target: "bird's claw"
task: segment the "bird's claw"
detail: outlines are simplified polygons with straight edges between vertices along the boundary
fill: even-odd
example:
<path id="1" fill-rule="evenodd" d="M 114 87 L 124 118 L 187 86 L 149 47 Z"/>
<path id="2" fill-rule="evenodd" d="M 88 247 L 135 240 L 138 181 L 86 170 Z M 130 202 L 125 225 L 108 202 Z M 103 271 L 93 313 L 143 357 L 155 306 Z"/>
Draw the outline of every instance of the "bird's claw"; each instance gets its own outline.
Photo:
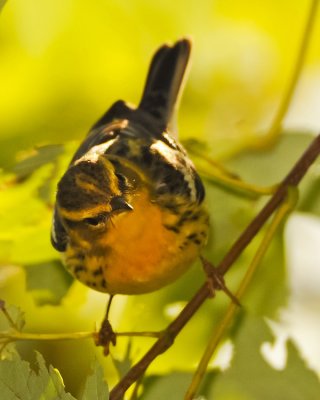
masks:
<path id="1" fill-rule="evenodd" d="M 100 330 L 98 331 L 96 335 L 95 342 L 97 346 L 102 346 L 104 349 L 104 354 L 105 356 L 109 355 L 110 351 L 110 345 L 111 343 L 114 347 L 116 344 L 116 335 L 112 328 L 111 324 L 107 318 L 106 317 L 102 323 Z"/>
<path id="2" fill-rule="evenodd" d="M 236 305 L 241 306 L 240 302 L 239 301 L 235 295 L 229 290 L 225 283 L 224 278 L 220 273 L 217 268 L 216 268 L 207 260 L 204 257 L 200 256 L 200 259 L 202 263 L 207 279 L 207 284 L 212 297 L 214 297 L 216 292 L 216 290 L 221 290 L 227 294 L 227 295 Z"/>

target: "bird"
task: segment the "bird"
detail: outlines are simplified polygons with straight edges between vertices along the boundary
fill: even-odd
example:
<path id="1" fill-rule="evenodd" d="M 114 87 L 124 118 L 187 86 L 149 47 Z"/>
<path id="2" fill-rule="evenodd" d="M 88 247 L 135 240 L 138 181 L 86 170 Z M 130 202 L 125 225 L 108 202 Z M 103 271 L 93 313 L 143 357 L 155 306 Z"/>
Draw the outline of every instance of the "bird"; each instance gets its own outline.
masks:
<path id="1" fill-rule="evenodd" d="M 68 271 L 77 279 L 90 288 L 113 296 L 117 294 L 134 295 L 153 292 L 177 280 L 199 256 L 208 239 L 209 225 L 209 216 L 205 203 L 205 191 L 203 183 L 186 151 L 179 141 L 173 127 L 177 108 L 187 72 L 192 45 L 190 39 L 183 38 L 170 45 L 165 43 L 155 53 L 152 59 L 139 105 L 135 107 L 121 100 L 115 102 L 93 126 L 73 157 L 68 167 L 57 186 L 51 234 L 51 242 L 55 249 L 63 254 L 64 263 Z"/>

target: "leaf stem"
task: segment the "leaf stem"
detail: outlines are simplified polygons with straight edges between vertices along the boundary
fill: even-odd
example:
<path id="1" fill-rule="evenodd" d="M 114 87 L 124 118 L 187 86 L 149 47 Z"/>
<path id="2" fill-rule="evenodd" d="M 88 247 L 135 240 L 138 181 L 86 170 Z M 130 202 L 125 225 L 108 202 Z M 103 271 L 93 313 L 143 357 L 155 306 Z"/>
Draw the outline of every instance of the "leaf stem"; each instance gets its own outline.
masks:
<path id="1" fill-rule="evenodd" d="M 225 187 L 233 192 L 239 192 L 245 195 L 253 197 L 257 197 L 263 195 L 269 195 L 275 192 L 277 185 L 263 187 L 258 186 L 241 180 L 242 179 L 237 179 L 228 175 L 214 174 L 210 174 L 206 171 L 200 167 L 201 168 L 197 168 L 198 172 L 206 179 L 212 182 L 221 186 Z"/>
<path id="2" fill-rule="evenodd" d="M 269 195 L 274 193 L 276 189 L 276 185 L 264 187 L 260 187 L 256 185 L 248 183 L 244 181 L 237 175 L 231 172 L 225 167 L 214 160 L 213 159 L 190 145 L 188 145 L 187 149 L 189 153 L 194 155 L 200 160 L 205 162 L 210 168 L 210 170 L 200 164 L 197 163 L 197 170 L 200 175 L 206 179 L 233 192 L 238 193 L 252 197 L 257 197 L 263 195 Z"/>

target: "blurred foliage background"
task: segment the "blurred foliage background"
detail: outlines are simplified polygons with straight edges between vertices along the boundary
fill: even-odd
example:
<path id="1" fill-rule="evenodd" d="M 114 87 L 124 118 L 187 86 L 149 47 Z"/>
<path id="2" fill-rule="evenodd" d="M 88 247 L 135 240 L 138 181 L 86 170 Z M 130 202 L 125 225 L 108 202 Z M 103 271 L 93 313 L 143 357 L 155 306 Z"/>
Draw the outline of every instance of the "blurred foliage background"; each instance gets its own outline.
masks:
<path id="1" fill-rule="evenodd" d="M 205 154 L 225 163 L 244 178 L 260 185 L 274 184 L 281 179 L 310 141 L 313 133 L 319 130 L 320 64 L 320 22 L 317 18 L 304 69 L 289 112 L 284 121 L 285 133 L 273 147 L 262 151 L 251 149 L 252 135 L 258 138 L 265 133 L 279 104 L 295 62 L 310 3 L 305 0 L 256 2 L 252 1 L 192 0 L 188 2 L 161 0 L 152 3 L 146 0 L 124 1 L 44 0 L 8 0 L 0 14 L 0 156 L 1 176 L 0 219 L 0 297 L 22 308 L 26 316 L 26 330 L 33 332 L 57 332 L 93 330 L 104 314 L 106 296 L 92 291 L 73 281 L 61 266 L 58 254 L 50 247 L 49 236 L 55 186 L 77 145 L 92 125 L 113 102 L 120 98 L 133 103 L 138 103 L 151 56 L 162 43 L 188 35 L 194 42 L 192 65 L 179 112 L 179 133 L 183 140 L 194 138 L 206 142 Z M 320 350 L 309 329 L 303 332 L 293 328 L 307 315 L 314 330 L 319 329 L 319 277 L 314 267 L 319 259 L 320 213 L 318 190 L 320 177 L 318 164 L 303 184 L 300 210 L 289 221 L 284 232 L 278 234 L 245 301 L 245 311 L 251 315 L 275 318 L 283 321 L 279 342 L 288 336 L 295 339 L 309 366 L 320 372 Z M 103 359 L 100 349 L 96 349 L 91 341 L 47 342 L 21 342 L 17 346 L 23 357 L 34 362 L 34 349 L 39 350 L 47 361 L 60 370 L 68 390 L 76 397 L 95 357 L 103 365 L 108 382 L 112 385 L 117 381 L 119 372 L 127 368 L 131 359 L 137 360 L 150 345 L 151 339 L 136 340 L 132 343 L 120 338 L 113 352 L 117 369 L 110 359 Z M 139 330 L 162 329 L 177 313 L 204 280 L 199 264 L 195 265 L 180 281 L 154 294 L 132 297 L 116 296 L 110 318 L 117 330 Z M 206 255 L 214 262 L 218 261 L 264 201 L 231 195 L 207 182 L 207 195 L 212 221 L 212 232 Z M 179 337 L 174 347 L 155 362 L 150 369 L 150 374 L 167 374 L 174 370 L 185 373 L 187 378 L 199 359 L 212 328 L 223 314 L 227 300 L 220 294 L 215 301 L 206 303 Z M 258 243 L 256 239 L 228 276 L 228 284 L 234 290 Z M 230 342 L 226 342 L 212 365 L 224 365 L 231 348 Z M 145 398 L 156 399 L 151 378 Z M 298 317 L 289 307 L 295 293 L 294 310 L 299 309 Z M 307 230 L 304 237 L 308 249 L 301 244 L 303 228 Z M 306 272 L 301 279 L 301 266 Z M 166 384 L 169 389 L 172 384 L 170 380 Z"/>

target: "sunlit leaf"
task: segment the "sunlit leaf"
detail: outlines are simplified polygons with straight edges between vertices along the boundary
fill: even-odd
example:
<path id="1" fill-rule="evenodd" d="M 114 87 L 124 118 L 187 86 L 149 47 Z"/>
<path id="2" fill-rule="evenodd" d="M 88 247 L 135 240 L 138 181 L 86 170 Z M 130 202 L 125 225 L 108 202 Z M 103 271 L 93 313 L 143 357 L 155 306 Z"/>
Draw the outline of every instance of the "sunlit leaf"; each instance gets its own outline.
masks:
<path id="1" fill-rule="evenodd" d="M 37 371 L 35 371 L 31 368 L 29 363 L 21 359 L 16 353 L 11 360 L 0 360 L 0 391 L 3 399 L 10 400 L 33 400 L 37 399 L 50 400 L 76 400 L 71 394 L 65 392 L 62 379 L 58 371 L 51 366 L 47 369 L 43 357 L 37 352 Z"/>

